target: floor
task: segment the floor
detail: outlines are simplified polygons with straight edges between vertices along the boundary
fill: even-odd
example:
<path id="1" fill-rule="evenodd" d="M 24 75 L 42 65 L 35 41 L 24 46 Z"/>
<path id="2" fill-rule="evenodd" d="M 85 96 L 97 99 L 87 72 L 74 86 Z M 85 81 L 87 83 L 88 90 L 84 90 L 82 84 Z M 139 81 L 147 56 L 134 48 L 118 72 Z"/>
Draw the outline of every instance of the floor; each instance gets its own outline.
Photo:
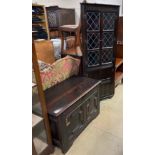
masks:
<path id="1" fill-rule="evenodd" d="M 97 118 L 93 120 L 74 142 L 72 146 L 69 150 L 65 155 L 123 155 L 123 85 L 118 85 L 115 90 L 115 94 L 113 98 L 102 101 L 101 100 L 100 107 L 100 113 L 97 117 Z M 59 148 L 55 148 L 55 153 L 50 155 L 63 155 L 60 149 Z"/>

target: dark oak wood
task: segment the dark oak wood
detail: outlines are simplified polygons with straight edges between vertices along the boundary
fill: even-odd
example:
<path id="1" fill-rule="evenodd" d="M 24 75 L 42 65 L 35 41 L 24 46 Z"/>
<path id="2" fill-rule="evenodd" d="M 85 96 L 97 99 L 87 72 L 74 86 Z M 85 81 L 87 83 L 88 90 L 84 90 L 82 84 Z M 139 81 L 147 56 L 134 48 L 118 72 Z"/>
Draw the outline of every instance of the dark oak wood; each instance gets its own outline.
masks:
<path id="1" fill-rule="evenodd" d="M 85 95 L 91 90 L 95 87 L 101 82 L 97 80 L 84 77 L 73 77 L 69 79 L 68 79 L 53 87 L 45 91 L 45 95 L 48 112 L 49 114 L 53 116 L 57 116 L 64 112 L 65 110 L 74 104 L 75 104 L 75 102 Z"/>
<path id="2" fill-rule="evenodd" d="M 66 153 L 76 138 L 84 129 L 99 113 L 99 85 L 101 81 L 84 77 L 70 77 L 72 78 L 66 80 L 59 84 L 45 91 L 46 102 L 52 130 L 53 143 L 61 148 L 63 153 Z"/>
<path id="3" fill-rule="evenodd" d="M 119 6 L 115 5 L 93 4 L 85 3 L 81 3 L 81 20 L 82 40 L 83 62 L 83 75 L 89 77 L 102 80 L 102 84 L 100 86 L 100 99 L 103 99 L 111 97 L 114 95 L 114 91 L 115 67 L 115 54 L 116 48 L 117 26 L 117 22 L 119 15 Z"/>

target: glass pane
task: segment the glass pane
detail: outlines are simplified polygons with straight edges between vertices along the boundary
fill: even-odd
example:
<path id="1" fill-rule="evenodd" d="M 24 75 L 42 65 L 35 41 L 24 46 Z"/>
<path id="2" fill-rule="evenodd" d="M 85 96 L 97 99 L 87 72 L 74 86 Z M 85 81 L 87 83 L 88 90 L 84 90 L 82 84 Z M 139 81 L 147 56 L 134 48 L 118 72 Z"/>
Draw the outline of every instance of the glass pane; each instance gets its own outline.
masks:
<path id="1" fill-rule="evenodd" d="M 111 47 L 112 48 L 114 44 L 114 32 L 103 32 L 103 47 Z"/>
<path id="2" fill-rule="evenodd" d="M 98 33 L 87 33 L 87 47 L 88 51 L 90 49 L 99 49 L 100 47 L 100 34 Z"/>
<path id="3" fill-rule="evenodd" d="M 103 30 L 114 30 L 115 26 L 115 22 L 116 14 L 114 13 L 103 13 Z"/>
<path id="4" fill-rule="evenodd" d="M 100 13 L 98 12 L 87 12 L 87 29 L 88 31 L 95 30 L 100 30 Z"/>
<path id="5" fill-rule="evenodd" d="M 89 51 L 88 54 L 88 67 L 97 66 L 99 65 L 100 59 L 99 51 Z"/>
<path id="6" fill-rule="evenodd" d="M 106 48 L 108 49 L 104 49 L 101 53 L 101 63 L 103 64 L 112 62 L 113 58 L 113 49 L 111 48 Z"/>

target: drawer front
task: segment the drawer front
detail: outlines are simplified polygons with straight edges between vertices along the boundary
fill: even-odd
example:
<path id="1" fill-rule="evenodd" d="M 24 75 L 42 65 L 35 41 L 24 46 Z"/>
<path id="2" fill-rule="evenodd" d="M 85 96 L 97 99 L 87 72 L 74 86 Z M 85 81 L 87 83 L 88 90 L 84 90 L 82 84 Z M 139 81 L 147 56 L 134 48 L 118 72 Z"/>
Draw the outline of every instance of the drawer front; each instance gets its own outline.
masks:
<path id="1" fill-rule="evenodd" d="M 114 68 L 112 67 L 110 68 L 106 68 L 100 71 L 100 77 L 103 79 L 109 79 L 113 77 L 114 77 Z"/>
<path id="2" fill-rule="evenodd" d="M 95 79 L 109 79 L 113 77 L 114 77 L 114 68 L 112 67 L 109 68 L 101 69 L 100 70 L 92 71 L 88 73 L 88 77 Z"/>

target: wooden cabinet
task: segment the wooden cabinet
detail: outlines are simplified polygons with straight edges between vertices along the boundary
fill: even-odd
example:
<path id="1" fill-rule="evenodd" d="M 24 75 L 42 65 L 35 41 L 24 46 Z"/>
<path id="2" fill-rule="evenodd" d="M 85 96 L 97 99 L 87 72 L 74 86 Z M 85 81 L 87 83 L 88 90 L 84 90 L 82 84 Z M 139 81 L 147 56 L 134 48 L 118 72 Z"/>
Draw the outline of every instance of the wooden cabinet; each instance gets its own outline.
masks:
<path id="1" fill-rule="evenodd" d="M 108 98 L 113 96 L 114 92 L 115 66 L 115 62 L 116 40 L 116 25 L 119 14 L 119 6 L 110 5 L 94 4 L 82 3 L 81 6 L 81 20 L 82 40 L 83 62 L 83 74 L 86 76 L 96 79 L 100 79 L 103 81 L 101 86 L 100 87 L 100 99 Z"/>
<path id="2" fill-rule="evenodd" d="M 99 103 L 99 87 L 100 81 L 84 77 L 73 77 L 69 79 L 64 81 L 56 86 L 45 91 L 48 112 L 52 131 L 53 143 L 61 148 L 63 153 L 66 153 L 76 138 L 84 129 L 99 113 L 100 106 Z"/>
<path id="3" fill-rule="evenodd" d="M 73 9 L 60 8 L 57 6 L 48 6 L 50 7 L 46 7 L 47 14 L 49 27 L 50 31 L 53 30 L 58 30 L 59 27 L 63 25 L 74 24 L 75 24 L 75 10 Z"/>
<path id="4" fill-rule="evenodd" d="M 33 4 L 32 5 L 32 35 L 34 40 L 39 39 L 49 39 L 49 34 L 48 23 L 47 19 L 46 10 L 44 6 L 43 5 Z"/>

